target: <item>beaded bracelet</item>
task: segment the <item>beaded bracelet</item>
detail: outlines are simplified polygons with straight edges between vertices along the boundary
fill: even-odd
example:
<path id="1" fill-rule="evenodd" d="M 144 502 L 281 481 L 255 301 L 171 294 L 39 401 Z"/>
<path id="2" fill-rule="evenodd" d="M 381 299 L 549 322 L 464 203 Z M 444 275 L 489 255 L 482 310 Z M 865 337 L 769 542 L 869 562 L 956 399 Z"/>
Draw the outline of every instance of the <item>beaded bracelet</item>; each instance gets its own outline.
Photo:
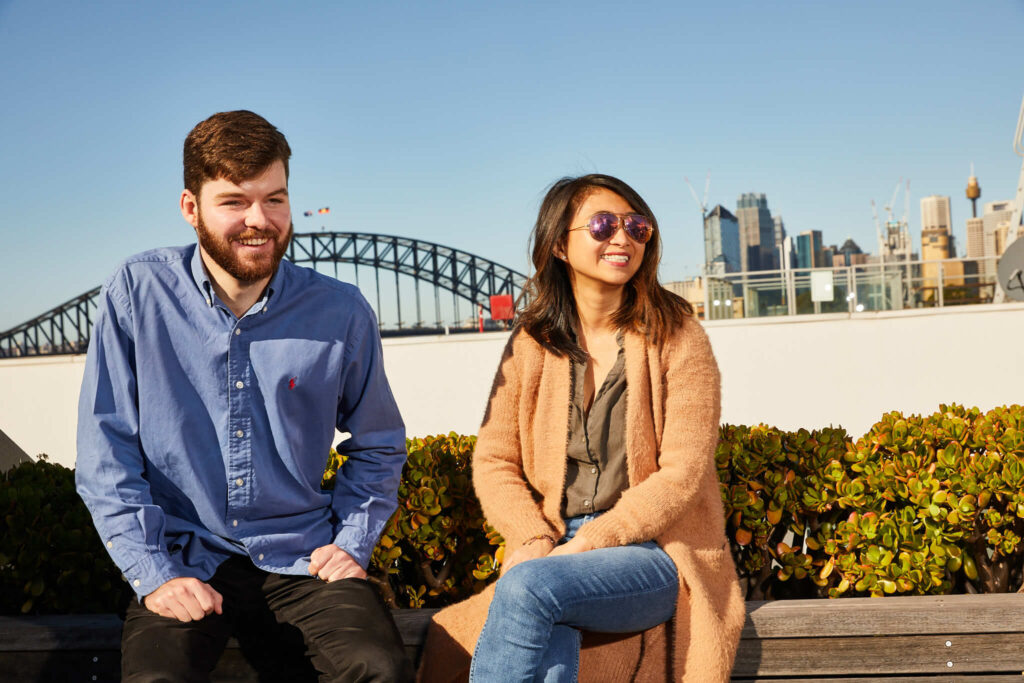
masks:
<path id="1" fill-rule="evenodd" d="M 542 534 L 533 537 L 529 539 L 522 544 L 523 547 L 529 545 L 535 541 L 542 540 L 547 540 L 552 546 L 557 545 L 557 541 L 551 536 L 547 534 Z"/>

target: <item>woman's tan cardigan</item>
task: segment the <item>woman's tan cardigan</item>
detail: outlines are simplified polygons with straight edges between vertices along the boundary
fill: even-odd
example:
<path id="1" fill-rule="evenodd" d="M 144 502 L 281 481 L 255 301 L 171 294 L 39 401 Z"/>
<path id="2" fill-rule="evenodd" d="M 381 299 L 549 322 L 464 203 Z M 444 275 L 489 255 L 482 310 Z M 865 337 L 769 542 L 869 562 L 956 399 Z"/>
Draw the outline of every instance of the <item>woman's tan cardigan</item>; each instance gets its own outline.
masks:
<path id="1" fill-rule="evenodd" d="M 651 346 L 640 334 L 626 333 L 624 343 L 627 380 L 626 438 L 629 487 L 609 511 L 582 526 L 578 532 L 596 547 L 609 547 L 656 539 L 679 569 L 680 587 L 675 615 L 670 623 L 633 635 L 585 634 L 580 675 L 582 681 L 727 681 L 746 614 L 727 541 L 714 458 L 720 411 L 720 376 L 706 335 L 697 320 L 690 317 L 662 346 Z M 505 537 L 507 558 L 529 538 L 544 534 L 560 538 L 565 530 L 560 511 L 564 486 L 570 395 L 570 359 L 548 352 L 523 331 L 516 332 L 505 348 L 473 456 L 473 481 L 487 520 Z M 428 683 L 466 679 L 472 650 L 485 621 L 494 587 L 438 613 L 431 624 L 419 678 Z"/>

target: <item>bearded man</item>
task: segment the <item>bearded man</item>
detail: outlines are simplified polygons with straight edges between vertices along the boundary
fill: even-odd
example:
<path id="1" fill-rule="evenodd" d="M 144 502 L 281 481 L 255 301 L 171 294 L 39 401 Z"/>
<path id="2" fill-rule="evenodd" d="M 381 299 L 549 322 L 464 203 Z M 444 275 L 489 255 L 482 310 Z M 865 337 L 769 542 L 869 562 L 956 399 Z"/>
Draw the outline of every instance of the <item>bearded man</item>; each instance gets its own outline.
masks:
<path id="1" fill-rule="evenodd" d="M 384 373 L 379 333 L 374 313 L 355 287 L 282 260 L 292 233 L 288 186 L 289 146 L 283 134 L 256 113 L 237 111 L 216 114 L 195 126 L 185 140 L 181 212 L 198 236 L 198 245 L 151 250 L 127 259 L 103 286 L 90 345 L 79 406 L 76 484 L 107 550 L 139 598 L 128 606 L 122 641 L 122 674 L 125 681 L 206 680 L 232 635 L 266 680 L 288 680 L 318 675 L 322 681 L 392 681 L 412 678 L 396 627 L 365 574 L 372 551 L 396 504 L 397 488 L 406 453 L 404 427 Z M 321 480 L 336 428 L 351 435 L 337 447 L 346 458 L 333 490 L 321 490 Z"/>

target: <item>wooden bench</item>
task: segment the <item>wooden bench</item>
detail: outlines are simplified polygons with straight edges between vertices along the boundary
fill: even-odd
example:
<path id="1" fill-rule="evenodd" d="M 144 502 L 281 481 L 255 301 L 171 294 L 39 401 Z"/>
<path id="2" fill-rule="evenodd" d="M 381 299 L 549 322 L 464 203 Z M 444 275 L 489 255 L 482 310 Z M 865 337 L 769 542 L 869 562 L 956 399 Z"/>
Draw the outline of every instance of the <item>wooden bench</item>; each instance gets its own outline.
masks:
<path id="1" fill-rule="evenodd" d="M 30 617 L 0 617 L 0 683 L 14 683 L 64 681 L 120 681 L 120 645 L 122 620 L 114 614 L 91 615 L 54 615 Z M 416 662 L 425 636 L 429 619 L 436 610 L 399 609 L 392 612 L 409 656 Z M 212 682 L 258 681 L 257 673 L 243 656 L 236 640 L 232 638 L 211 677 Z"/>
<path id="2" fill-rule="evenodd" d="M 842 681 L 890 680 L 895 681 L 1024 681 L 1024 594 L 921 596 L 824 600 L 801 600 L 748 603 L 748 615 L 734 669 L 733 680 Z"/>
<path id="3" fill-rule="evenodd" d="M 747 603 L 747 616 L 733 674 L 733 681 L 828 681 L 832 683 L 875 680 L 906 681 L 1024 681 L 1024 594 L 917 597 L 853 598 L 834 600 L 801 600 Z M 0 681 L 118 681 L 121 621 L 115 615 L 68 615 L 58 616 L 0 618 Z M 417 658 L 432 610 L 394 610 L 395 619 L 410 655 Z M 232 641 L 213 674 L 212 681 L 256 681 L 256 674 Z"/>

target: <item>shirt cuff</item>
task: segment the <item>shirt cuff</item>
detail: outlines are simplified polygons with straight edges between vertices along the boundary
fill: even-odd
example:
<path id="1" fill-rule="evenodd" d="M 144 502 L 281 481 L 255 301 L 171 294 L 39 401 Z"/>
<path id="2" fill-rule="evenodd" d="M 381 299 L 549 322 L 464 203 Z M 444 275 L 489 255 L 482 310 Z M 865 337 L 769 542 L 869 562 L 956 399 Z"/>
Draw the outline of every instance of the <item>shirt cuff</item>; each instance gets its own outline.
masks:
<path id="1" fill-rule="evenodd" d="M 365 530 L 354 526 L 342 526 L 333 542 L 337 546 L 346 552 L 365 570 L 368 566 L 376 542 L 367 542 Z"/>
<path id="2" fill-rule="evenodd" d="M 180 569 L 167 554 L 145 554 L 137 563 L 125 570 L 123 576 L 137 596 L 140 604 L 144 597 L 151 593 L 170 580 L 184 575 Z"/>

